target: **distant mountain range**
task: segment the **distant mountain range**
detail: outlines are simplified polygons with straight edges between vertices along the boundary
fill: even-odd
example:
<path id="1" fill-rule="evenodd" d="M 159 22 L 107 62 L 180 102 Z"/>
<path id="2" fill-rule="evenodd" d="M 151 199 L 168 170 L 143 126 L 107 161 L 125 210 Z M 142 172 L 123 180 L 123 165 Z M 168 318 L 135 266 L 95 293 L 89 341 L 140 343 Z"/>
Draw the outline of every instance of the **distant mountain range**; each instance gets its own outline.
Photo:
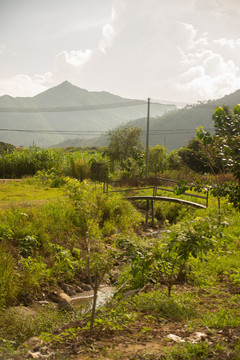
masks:
<path id="1" fill-rule="evenodd" d="M 157 117 L 151 117 L 150 122 L 150 146 L 154 146 L 158 144 L 165 146 L 170 151 L 184 146 L 188 144 L 189 140 L 195 136 L 197 127 L 202 126 L 213 134 L 214 130 L 214 125 L 212 121 L 212 115 L 217 106 L 228 105 L 232 111 L 235 105 L 240 103 L 240 90 L 237 91 L 229 95 L 223 97 L 219 99 L 200 103 L 192 105 L 188 105 L 181 109 L 175 109 L 164 114 L 164 115 Z M 64 147 L 69 146 L 102 146 L 107 144 L 106 140 L 106 136 L 102 136 L 87 140 L 79 139 L 72 139 L 59 144 Z M 131 121 L 127 124 L 139 127 L 143 130 L 142 133 L 141 140 L 145 145 L 146 137 L 146 117 Z M 152 115 L 152 104 L 150 114 Z"/>
<path id="2" fill-rule="evenodd" d="M 0 140 L 17 146 L 25 146 L 34 145 L 48 147 L 55 144 L 67 142 L 74 137 L 78 137 L 77 146 L 82 146 L 85 142 L 84 138 L 93 137 L 134 120 L 145 117 L 147 113 L 147 101 L 127 99 L 107 92 L 90 92 L 73 85 L 66 81 L 61 84 L 33 97 L 16 98 L 6 95 L 0 97 Z M 169 111 L 177 109 L 174 104 L 160 104 L 156 103 L 151 105 L 151 116 L 160 116 Z M 105 143 L 107 138 L 105 134 Z"/>
<path id="3" fill-rule="evenodd" d="M 77 87 L 66 81 L 32 98 L 14 98 L 7 95 L 0 97 L 0 140 L 17 146 L 28 146 L 33 144 L 46 147 L 55 146 L 63 147 L 70 146 L 103 146 L 108 144 L 107 139 L 108 131 L 127 124 L 139 127 L 143 130 L 142 135 L 142 142 L 145 143 L 146 137 L 146 123 L 147 101 L 127 99 L 105 92 L 91 92 Z M 219 99 L 186 106 L 180 110 L 173 104 L 167 104 L 151 103 L 150 112 L 150 146 L 158 144 L 163 145 L 169 150 L 174 150 L 186 145 L 195 134 L 198 127 L 202 126 L 213 133 L 212 114 L 217 106 L 228 105 L 231 109 L 240 102 L 240 89 L 235 92 Z"/>

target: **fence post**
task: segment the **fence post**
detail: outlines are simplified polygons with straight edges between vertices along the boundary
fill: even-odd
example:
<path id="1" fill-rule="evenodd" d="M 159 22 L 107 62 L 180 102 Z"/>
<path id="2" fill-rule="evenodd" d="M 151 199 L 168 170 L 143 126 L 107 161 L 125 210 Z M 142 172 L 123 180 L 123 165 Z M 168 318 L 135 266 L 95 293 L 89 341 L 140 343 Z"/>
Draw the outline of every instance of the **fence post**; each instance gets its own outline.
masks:
<path id="1" fill-rule="evenodd" d="M 146 214 L 145 225 L 148 225 L 148 217 L 149 205 L 149 201 L 147 198 L 147 205 Z"/>
<path id="2" fill-rule="evenodd" d="M 151 201 L 152 213 L 152 226 L 154 226 L 154 200 Z"/>

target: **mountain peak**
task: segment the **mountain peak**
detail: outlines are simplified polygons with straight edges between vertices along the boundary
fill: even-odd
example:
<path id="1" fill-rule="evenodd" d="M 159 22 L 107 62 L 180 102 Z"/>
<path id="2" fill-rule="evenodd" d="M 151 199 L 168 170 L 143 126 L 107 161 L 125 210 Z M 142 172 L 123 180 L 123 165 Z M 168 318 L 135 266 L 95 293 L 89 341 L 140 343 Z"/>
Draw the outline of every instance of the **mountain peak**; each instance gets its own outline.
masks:
<path id="1" fill-rule="evenodd" d="M 67 80 L 63 82 L 58 85 L 60 87 L 75 87 L 75 85 L 74 85 L 68 81 Z"/>

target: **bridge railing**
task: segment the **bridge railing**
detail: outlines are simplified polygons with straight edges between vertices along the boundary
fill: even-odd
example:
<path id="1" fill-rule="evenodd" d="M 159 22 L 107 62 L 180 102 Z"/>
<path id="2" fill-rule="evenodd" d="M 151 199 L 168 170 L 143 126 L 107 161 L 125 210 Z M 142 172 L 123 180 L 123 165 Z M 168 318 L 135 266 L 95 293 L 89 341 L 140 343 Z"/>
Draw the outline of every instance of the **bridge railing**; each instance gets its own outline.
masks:
<path id="1" fill-rule="evenodd" d="M 105 182 L 104 185 L 103 191 L 107 193 L 110 192 L 128 192 L 144 190 L 152 190 L 152 194 L 153 198 L 157 196 L 158 196 L 158 190 L 169 192 L 176 194 L 175 190 L 169 189 L 170 188 L 161 187 L 157 186 L 157 182 L 164 182 L 178 184 L 179 182 L 180 181 L 159 177 L 156 177 L 152 178 L 138 178 L 124 179 Z M 201 199 L 205 200 L 206 204 L 206 207 L 208 207 L 208 191 L 209 190 L 204 187 L 200 186 L 198 188 L 206 195 L 201 195 L 197 193 L 183 192 L 182 195 Z M 130 187 L 123 189 L 123 188 L 115 190 L 109 190 L 109 185 L 111 185 L 115 187 L 118 186 L 120 187 L 127 184 L 131 185 L 132 184 L 136 184 L 136 186 L 134 187 Z M 154 183 L 154 185 L 145 187 L 140 185 L 145 183 L 149 184 Z M 187 184 L 185 185 L 192 186 L 192 184 L 191 184 Z"/>

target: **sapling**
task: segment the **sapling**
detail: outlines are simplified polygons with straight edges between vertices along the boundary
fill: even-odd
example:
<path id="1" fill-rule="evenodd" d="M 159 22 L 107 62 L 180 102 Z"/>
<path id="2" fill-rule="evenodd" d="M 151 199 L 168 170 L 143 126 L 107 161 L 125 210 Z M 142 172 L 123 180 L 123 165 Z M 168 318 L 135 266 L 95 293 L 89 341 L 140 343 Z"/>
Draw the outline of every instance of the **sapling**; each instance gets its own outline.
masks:
<path id="1" fill-rule="evenodd" d="M 100 239 L 96 238 L 94 239 L 86 235 L 85 239 L 86 253 L 86 261 L 87 273 L 90 285 L 93 290 L 93 303 L 91 312 L 90 329 L 90 334 L 92 334 L 93 330 L 96 308 L 98 291 L 101 284 L 105 275 L 110 269 L 112 265 L 112 254 Z"/>
<path id="2" fill-rule="evenodd" d="M 215 241 L 214 239 L 215 229 L 209 221 L 200 218 L 192 221 L 188 221 L 182 225 L 176 225 L 170 233 L 166 234 L 165 239 L 165 243 L 162 242 L 155 257 L 155 262 L 154 267 L 161 281 L 167 285 L 169 298 L 171 295 L 172 286 L 183 277 L 184 273 L 187 269 L 191 257 L 198 258 L 201 262 L 208 252 L 213 249 Z"/>

